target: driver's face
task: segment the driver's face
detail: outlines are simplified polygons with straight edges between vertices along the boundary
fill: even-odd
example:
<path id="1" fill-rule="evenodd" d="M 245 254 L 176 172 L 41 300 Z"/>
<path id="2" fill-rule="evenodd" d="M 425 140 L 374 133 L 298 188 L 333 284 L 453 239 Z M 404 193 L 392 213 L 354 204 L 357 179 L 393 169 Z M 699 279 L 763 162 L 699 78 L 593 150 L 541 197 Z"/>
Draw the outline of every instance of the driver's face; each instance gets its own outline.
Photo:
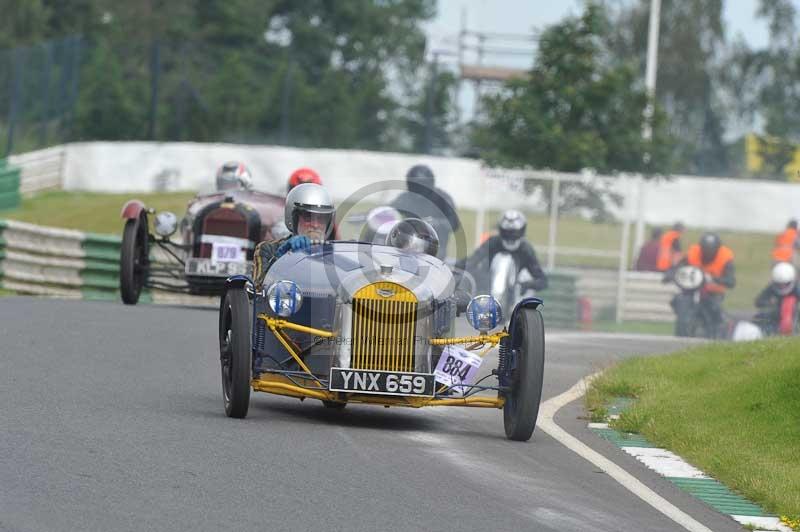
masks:
<path id="1" fill-rule="evenodd" d="M 298 223 L 297 234 L 306 236 L 310 239 L 315 240 L 324 240 L 326 233 L 328 215 L 313 213 L 301 213 L 298 219 Z"/>

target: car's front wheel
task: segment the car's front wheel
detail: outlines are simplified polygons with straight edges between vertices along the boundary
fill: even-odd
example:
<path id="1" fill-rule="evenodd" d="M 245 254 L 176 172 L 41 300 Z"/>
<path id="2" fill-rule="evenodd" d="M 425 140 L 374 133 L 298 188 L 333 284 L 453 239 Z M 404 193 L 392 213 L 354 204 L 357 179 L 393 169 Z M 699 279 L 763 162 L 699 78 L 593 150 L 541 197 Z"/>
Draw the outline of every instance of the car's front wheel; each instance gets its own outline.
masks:
<path id="1" fill-rule="evenodd" d="M 249 301 L 244 287 L 232 287 L 226 291 L 221 300 L 219 327 L 220 356 L 223 396 L 225 412 L 228 417 L 243 418 L 247 415 L 250 397 L 251 365 L 251 346 Z"/>
<path id="2" fill-rule="evenodd" d="M 125 304 L 134 305 L 138 302 L 141 291 L 147 276 L 147 223 L 145 218 L 127 219 L 124 229 L 120 253 L 120 291 L 122 300 Z"/>
<path id="3" fill-rule="evenodd" d="M 532 308 L 520 308 L 513 316 L 510 326 L 510 345 L 515 366 L 512 372 L 510 391 L 505 394 L 504 415 L 504 425 L 507 438 L 516 441 L 527 441 L 532 436 L 537 420 L 542 391 L 545 351 L 543 318 L 539 310 Z"/>

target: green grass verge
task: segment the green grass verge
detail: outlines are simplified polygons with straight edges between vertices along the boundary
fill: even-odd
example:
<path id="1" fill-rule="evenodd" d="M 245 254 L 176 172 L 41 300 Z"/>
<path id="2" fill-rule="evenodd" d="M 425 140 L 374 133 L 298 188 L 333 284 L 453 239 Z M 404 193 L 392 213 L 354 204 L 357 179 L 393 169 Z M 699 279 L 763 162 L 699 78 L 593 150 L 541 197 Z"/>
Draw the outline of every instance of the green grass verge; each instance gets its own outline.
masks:
<path id="1" fill-rule="evenodd" d="M 1 217 L 46 226 L 59 227 L 103 234 L 121 234 L 123 225 L 120 215 L 123 205 L 132 198 L 140 199 L 147 205 L 158 210 L 170 210 L 180 215 L 185 212 L 187 203 L 195 194 L 188 192 L 145 194 L 107 194 L 76 192 L 53 191 L 39 194 L 29 198 L 23 198 L 22 205 L 17 209 L 3 212 Z"/>
<path id="2" fill-rule="evenodd" d="M 180 216 L 185 212 L 186 204 L 195 195 L 190 192 L 144 194 L 107 194 L 55 191 L 24 198 L 20 207 L 2 212 L 0 217 L 43 225 L 68 228 L 103 234 L 121 234 L 123 226 L 120 219 L 120 211 L 125 202 L 134 197 L 159 210 L 171 210 Z M 735 251 L 738 287 L 729 293 L 726 303 L 728 309 L 751 309 L 753 300 L 768 280 L 771 263 L 769 255 L 773 237 L 761 234 L 721 232 L 721 238 Z M 612 223 L 594 223 L 574 217 L 563 217 L 558 221 L 558 246 L 589 248 L 612 251 L 619 251 L 621 225 Z M 616 259 L 597 257 L 575 257 L 558 255 L 556 266 L 617 268 Z M 535 245 L 545 245 L 548 240 L 549 221 L 546 215 L 530 215 L 527 236 Z M 475 239 L 476 212 L 463 209 L 459 212 L 469 252 Z M 493 227 L 499 213 L 490 210 L 485 217 L 486 227 Z M 696 241 L 701 231 L 688 231 L 684 239 L 685 244 Z M 350 214 L 360 213 L 371 206 L 367 204 L 354 207 Z M 348 224 L 340 224 L 347 235 L 356 230 Z M 451 240 L 450 252 L 455 255 L 455 244 Z M 544 253 L 540 251 L 540 260 L 545 261 Z"/>
<path id="3" fill-rule="evenodd" d="M 770 339 L 757 342 L 736 344 L 718 343 L 705 345 L 663 357 L 644 357 L 629 359 L 612 368 L 591 384 L 586 396 L 586 404 L 593 418 L 601 418 L 611 397 L 632 397 L 636 400 L 613 425 L 618 430 L 640 433 L 653 443 L 675 452 L 696 466 L 771 512 L 796 518 L 800 516 L 800 353 L 800 339 Z"/>

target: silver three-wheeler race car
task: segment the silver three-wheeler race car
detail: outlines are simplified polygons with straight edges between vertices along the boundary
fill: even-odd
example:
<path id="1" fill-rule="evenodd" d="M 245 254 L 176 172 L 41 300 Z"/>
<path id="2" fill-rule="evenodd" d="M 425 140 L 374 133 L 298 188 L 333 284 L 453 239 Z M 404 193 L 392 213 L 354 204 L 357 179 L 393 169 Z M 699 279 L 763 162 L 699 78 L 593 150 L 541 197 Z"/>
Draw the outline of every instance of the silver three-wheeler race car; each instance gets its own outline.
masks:
<path id="1" fill-rule="evenodd" d="M 457 297 L 454 276 L 450 269 L 435 257 L 405 249 L 359 242 L 335 241 L 315 244 L 307 250 L 287 253 L 271 265 L 262 284 L 256 286 L 248 275 L 228 277 L 220 303 L 219 336 L 223 396 L 226 415 L 239 419 L 247 416 L 251 390 L 304 399 L 317 399 L 333 410 L 343 408 L 348 402 L 402 407 L 457 406 L 503 409 L 506 436 L 511 440 L 528 441 L 535 427 L 542 390 L 544 359 L 544 330 L 539 298 L 525 298 L 514 307 L 505 327 L 499 302 L 487 295 Z M 475 332 L 474 336 L 455 337 L 456 316 L 462 312 Z M 498 347 L 497 368 L 481 368 L 484 356 L 494 347 Z"/>

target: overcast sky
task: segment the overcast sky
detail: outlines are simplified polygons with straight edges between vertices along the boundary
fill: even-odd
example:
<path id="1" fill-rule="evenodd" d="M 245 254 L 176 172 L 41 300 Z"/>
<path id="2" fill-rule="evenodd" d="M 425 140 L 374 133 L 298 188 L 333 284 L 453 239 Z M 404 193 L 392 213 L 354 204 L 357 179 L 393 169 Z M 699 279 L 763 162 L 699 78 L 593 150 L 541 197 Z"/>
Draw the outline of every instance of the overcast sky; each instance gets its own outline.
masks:
<path id="1" fill-rule="evenodd" d="M 455 51 L 457 47 L 457 36 L 461 26 L 462 13 L 466 14 L 467 28 L 474 31 L 524 34 L 547 26 L 568 15 L 580 14 L 584 1 L 578 0 L 439 0 L 437 17 L 426 26 L 431 50 L 446 50 Z M 754 47 L 760 47 L 766 44 L 768 35 L 765 23 L 754 16 L 758 0 L 726 0 L 724 18 L 727 25 L 727 37 L 731 39 L 740 34 Z M 484 61 L 489 64 L 526 68 L 530 66 L 532 56 L 524 54 L 517 55 L 501 55 L 487 56 Z M 466 83 L 459 99 L 465 118 L 471 114 L 474 94 Z M 498 42 L 492 43 L 495 47 L 523 51 L 532 47 L 524 42 Z M 473 63 L 473 58 L 465 57 L 465 63 Z M 448 60 L 455 62 L 455 57 Z"/>

